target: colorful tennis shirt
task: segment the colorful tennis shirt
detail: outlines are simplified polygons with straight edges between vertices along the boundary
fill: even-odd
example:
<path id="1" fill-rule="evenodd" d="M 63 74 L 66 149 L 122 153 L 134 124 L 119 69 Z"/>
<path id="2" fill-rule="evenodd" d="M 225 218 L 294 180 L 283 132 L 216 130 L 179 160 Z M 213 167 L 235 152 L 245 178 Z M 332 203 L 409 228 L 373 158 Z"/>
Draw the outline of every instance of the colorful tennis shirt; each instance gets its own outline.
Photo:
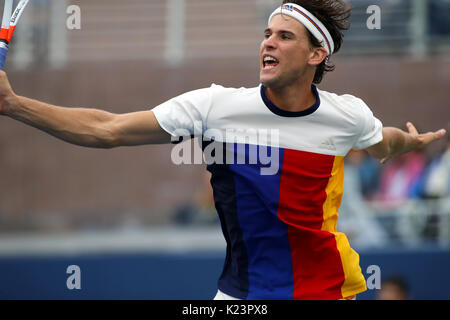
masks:
<path id="1" fill-rule="evenodd" d="M 338 212 L 343 193 L 344 181 L 344 156 L 351 150 L 361 150 L 382 141 L 382 125 L 363 101 L 350 95 L 338 95 L 320 90 L 312 86 L 317 102 L 306 110 L 299 112 L 289 112 L 278 108 L 266 97 L 264 85 L 254 88 L 225 88 L 214 84 L 210 87 L 186 93 L 170 100 L 153 109 L 160 126 L 175 138 L 192 135 L 203 136 L 203 148 L 208 169 L 212 174 L 211 182 L 214 193 L 214 199 L 227 245 L 224 267 L 218 283 L 220 291 L 240 299 L 338 299 L 348 297 L 366 290 L 365 280 L 361 271 L 358 254 L 351 248 L 345 235 L 336 231 Z"/>

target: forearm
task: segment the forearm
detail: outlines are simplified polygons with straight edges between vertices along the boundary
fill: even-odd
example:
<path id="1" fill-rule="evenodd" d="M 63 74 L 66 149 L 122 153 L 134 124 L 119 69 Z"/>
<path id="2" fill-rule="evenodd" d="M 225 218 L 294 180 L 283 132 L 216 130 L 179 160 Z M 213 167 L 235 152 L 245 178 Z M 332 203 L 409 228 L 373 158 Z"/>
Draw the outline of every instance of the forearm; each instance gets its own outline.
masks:
<path id="1" fill-rule="evenodd" d="M 114 144 L 114 137 L 108 124 L 114 119 L 114 114 L 99 110 L 93 109 L 59 107 L 48 104 L 27 98 L 13 95 L 6 99 L 6 115 L 12 118 L 46 132 L 60 139 L 73 144 L 87 147 L 102 148 L 111 148 Z"/>
<path id="2" fill-rule="evenodd" d="M 376 158 L 382 159 L 381 163 L 384 163 L 394 156 L 421 148 L 436 140 L 442 139 L 446 135 L 446 130 L 442 129 L 435 132 L 428 132 L 420 135 L 412 123 L 408 122 L 407 125 L 408 133 L 397 128 L 389 127 L 383 128 L 383 141 L 366 149 L 370 155 Z"/>
<path id="3" fill-rule="evenodd" d="M 385 141 L 385 153 L 382 157 L 391 157 L 408 152 L 414 150 L 418 147 L 417 139 L 409 134 L 397 128 L 391 127 L 383 128 L 383 141 Z"/>

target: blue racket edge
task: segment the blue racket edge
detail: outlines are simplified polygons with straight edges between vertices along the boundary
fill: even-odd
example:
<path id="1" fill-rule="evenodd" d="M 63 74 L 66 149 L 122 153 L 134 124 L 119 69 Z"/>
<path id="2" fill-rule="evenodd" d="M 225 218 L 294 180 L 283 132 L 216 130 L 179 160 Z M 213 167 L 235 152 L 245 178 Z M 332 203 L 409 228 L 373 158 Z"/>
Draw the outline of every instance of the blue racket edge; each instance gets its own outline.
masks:
<path id="1" fill-rule="evenodd" d="M 4 67 L 8 52 L 8 46 L 6 43 L 2 42 L 0 42 L 0 70 L 4 71 Z"/>

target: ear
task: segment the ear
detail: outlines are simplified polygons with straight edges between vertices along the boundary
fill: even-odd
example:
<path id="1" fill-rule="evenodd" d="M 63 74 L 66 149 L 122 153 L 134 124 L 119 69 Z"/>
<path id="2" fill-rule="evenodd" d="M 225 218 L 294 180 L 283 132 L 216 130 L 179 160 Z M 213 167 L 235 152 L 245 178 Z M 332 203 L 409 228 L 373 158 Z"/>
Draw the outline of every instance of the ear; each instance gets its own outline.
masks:
<path id="1" fill-rule="evenodd" d="M 309 64 L 313 66 L 317 66 L 321 64 L 326 58 L 328 55 L 328 53 L 326 49 L 322 47 L 317 47 L 312 49 L 309 61 L 308 62 Z"/>

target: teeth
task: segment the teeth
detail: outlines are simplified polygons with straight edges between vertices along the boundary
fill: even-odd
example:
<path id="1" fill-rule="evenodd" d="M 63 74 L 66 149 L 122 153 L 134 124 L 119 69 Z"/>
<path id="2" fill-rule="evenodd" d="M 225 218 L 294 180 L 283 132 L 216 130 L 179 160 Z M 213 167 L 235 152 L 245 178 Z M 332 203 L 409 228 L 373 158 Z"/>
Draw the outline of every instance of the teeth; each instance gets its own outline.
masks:
<path id="1" fill-rule="evenodd" d="M 277 62 L 279 61 L 274 58 L 270 56 L 267 56 L 264 58 L 264 62 Z"/>

